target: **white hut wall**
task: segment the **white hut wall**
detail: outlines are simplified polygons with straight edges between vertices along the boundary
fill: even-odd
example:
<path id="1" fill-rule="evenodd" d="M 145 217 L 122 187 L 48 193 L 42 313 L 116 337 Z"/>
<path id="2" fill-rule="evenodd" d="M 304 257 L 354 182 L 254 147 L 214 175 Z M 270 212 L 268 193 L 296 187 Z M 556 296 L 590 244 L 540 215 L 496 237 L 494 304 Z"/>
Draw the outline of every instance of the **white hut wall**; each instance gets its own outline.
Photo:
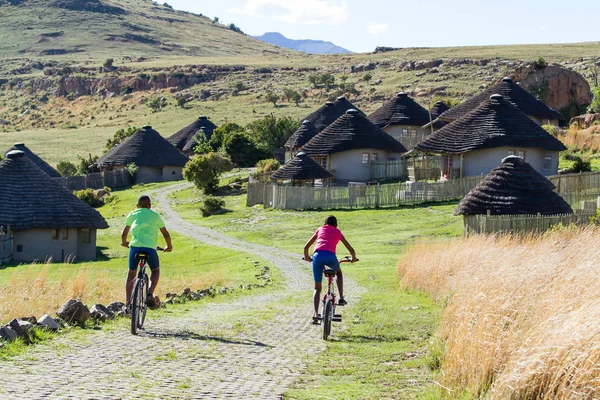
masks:
<path id="1" fill-rule="evenodd" d="M 558 152 L 536 148 L 526 147 L 498 147 L 494 148 L 472 151 L 464 154 L 463 165 L 463 176 L 470 176 L 487 175 L 490 171 L 501 163 L 502 159 L 511 154 L 519 156 L 523 151 L 525 154 L 525 161 L 529 163 L 535 170 L 545 176 L 555 175 L 558 170 Z M 460 156 L 454 156 L 454 168 L 460 168 Z M 545 158 L 550 156 L 550 163 L 549 168 L 545 168 Z"/>
<path id="2" fill-rule="evenodd" d="M 158 167 L 147 167 L 143 166 L 139 168 L 136 178 L 136 184 L 145 183 L 160 182 L 163 180 L 162 173 L 162 168 Z"/>
<path id="3" fill-rule="evenodd" d="M 183 168 L 181 167 L 165 166 L 162 170 L 162 180 L 166 182 L 169 181 L 176 181 L 183 180 L 183 176 L 182 172 Z"/>
<path id="4" fill-rule="evenodd" d="M 426 137 L 431 134 L 431 128 L 422 128 L 421 126 L 401 125 L 394 125 L 383 128 L 383 130 L 395 139 L 403 144 L 406 149 L 409 150 L 415 147 L 415 145 L 421 141 Z"/>
<path id="5" fill-rule="evenodd" d="M 96 260 L 96 247 L 97 233 L 96 229 L 78 229 L 77 232 L 77 260 L 82 261 L 91 261 Z"/>
<path id="6" fill-rule="evenodd" d="M 353 181 L 364 182 L 372 180 L 371 171 L 371 162 L 376 154 L 377 161 L 384 161 L 392 159 L 400 160 L 402 154 L 378 149 L 356 149 L 343 152 L 330 154 L 328 168 L 335 171 L 335 178 L 337 182 L 346 182 Z M 367 162 L 363 164 L 363 154 L 369 154 Z"/>
<path id="7" fill-rule="evenodd" d="M 53 240 L 53 229 L 32 229 L 24 231 L 14 231 L 13 244 L 13 260 L 19 262 L 31 262 L 35 260 L 43 261 L 51 257 L 53 261 L 60 262 L 67 258 L 77 256 L 78 248 L 78 231 L 75 227 L 71 229 L 65 229 L 68 233 L 65 239 L 64 230 L 59 230 L 57 239 Z"/>

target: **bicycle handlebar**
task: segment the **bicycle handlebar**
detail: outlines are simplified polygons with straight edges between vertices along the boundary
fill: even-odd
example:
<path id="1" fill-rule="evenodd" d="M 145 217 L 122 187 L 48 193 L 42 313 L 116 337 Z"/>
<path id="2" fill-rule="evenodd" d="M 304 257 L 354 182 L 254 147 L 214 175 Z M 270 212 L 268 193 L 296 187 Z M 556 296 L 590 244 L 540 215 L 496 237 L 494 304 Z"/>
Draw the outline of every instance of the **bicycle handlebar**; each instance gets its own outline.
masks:
<path id="1" fill-rule="evenodd" d="M 352 263 L 352 259 L 351 256 L 346 256 L 341 259 L 338 260 L 339 263 L 343 263 L 348 262 Z M 303 256 L 302 259 L 303 261 L 307 261 Z M 359 260 L 360 259 L 355 259 L 357 260 L 353 262 L 358 262 Z"/>

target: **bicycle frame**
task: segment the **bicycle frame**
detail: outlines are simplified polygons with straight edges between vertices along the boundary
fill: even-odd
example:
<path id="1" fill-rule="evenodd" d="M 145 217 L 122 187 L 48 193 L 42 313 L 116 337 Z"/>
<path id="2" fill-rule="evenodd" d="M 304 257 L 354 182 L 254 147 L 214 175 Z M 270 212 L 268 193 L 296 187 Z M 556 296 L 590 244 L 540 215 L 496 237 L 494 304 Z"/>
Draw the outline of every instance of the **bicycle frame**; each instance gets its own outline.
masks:
<path id="1" fill-rule="evenodd" d="M 147 308 L 147 293 L 149 286 L 149 281 L 146 273 L 147 259 L 147 254 L 138 254 L 139 262 L 137 278 L 134 282 L 131 300 L 131 331 L 133 335 L 137 334 L 138 329 L 142 329 L 145 319 Z"/>

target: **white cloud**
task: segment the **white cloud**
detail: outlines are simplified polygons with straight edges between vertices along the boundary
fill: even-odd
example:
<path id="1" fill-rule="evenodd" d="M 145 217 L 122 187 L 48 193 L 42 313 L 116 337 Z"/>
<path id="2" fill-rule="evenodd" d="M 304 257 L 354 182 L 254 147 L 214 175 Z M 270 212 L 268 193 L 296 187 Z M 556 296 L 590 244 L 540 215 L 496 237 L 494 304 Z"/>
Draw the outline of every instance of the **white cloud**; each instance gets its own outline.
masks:
<path id="1" fill-rule="evenodd" d="M 384 24 L 369 24 L 368 26 L 368 30 L 371 35 L 376 35 L 374 36 L 380 35 L 388 31 L 389 27 L 390 26 L 386 23 L 382 23 Z"/>
<path id="2" fill-rule="evenodd" d="M 232 8 L 227 11 L 234 14 L 242 14 L 257 17 L 271 16 L 283 22 L 298 24 L 337 24 L 345 22 L 348 17 L 348 10 L 345 2 L 333 2 L 325 0 L 247 0 L 243 8 Z"/>

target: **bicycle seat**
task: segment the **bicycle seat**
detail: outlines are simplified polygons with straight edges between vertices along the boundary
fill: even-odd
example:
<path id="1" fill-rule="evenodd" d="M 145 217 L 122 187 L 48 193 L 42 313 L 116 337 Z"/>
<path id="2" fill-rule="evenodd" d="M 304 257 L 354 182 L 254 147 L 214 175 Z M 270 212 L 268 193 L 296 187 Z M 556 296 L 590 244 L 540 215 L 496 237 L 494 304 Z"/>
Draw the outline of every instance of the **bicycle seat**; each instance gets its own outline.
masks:
<path id="1" fill-rule="evenodd" d="M 324 270 L 324 275 L 327 276 L 335 276 L 337 271 L 338 270 L 333 270 L 326 267 Z"/>
<path id="2" fill-rule="evenodd" d="M 138 260 L 148 260 L 148 255 L 145 253 L 136 253 L 135 255 L 135 259 Z"/>

